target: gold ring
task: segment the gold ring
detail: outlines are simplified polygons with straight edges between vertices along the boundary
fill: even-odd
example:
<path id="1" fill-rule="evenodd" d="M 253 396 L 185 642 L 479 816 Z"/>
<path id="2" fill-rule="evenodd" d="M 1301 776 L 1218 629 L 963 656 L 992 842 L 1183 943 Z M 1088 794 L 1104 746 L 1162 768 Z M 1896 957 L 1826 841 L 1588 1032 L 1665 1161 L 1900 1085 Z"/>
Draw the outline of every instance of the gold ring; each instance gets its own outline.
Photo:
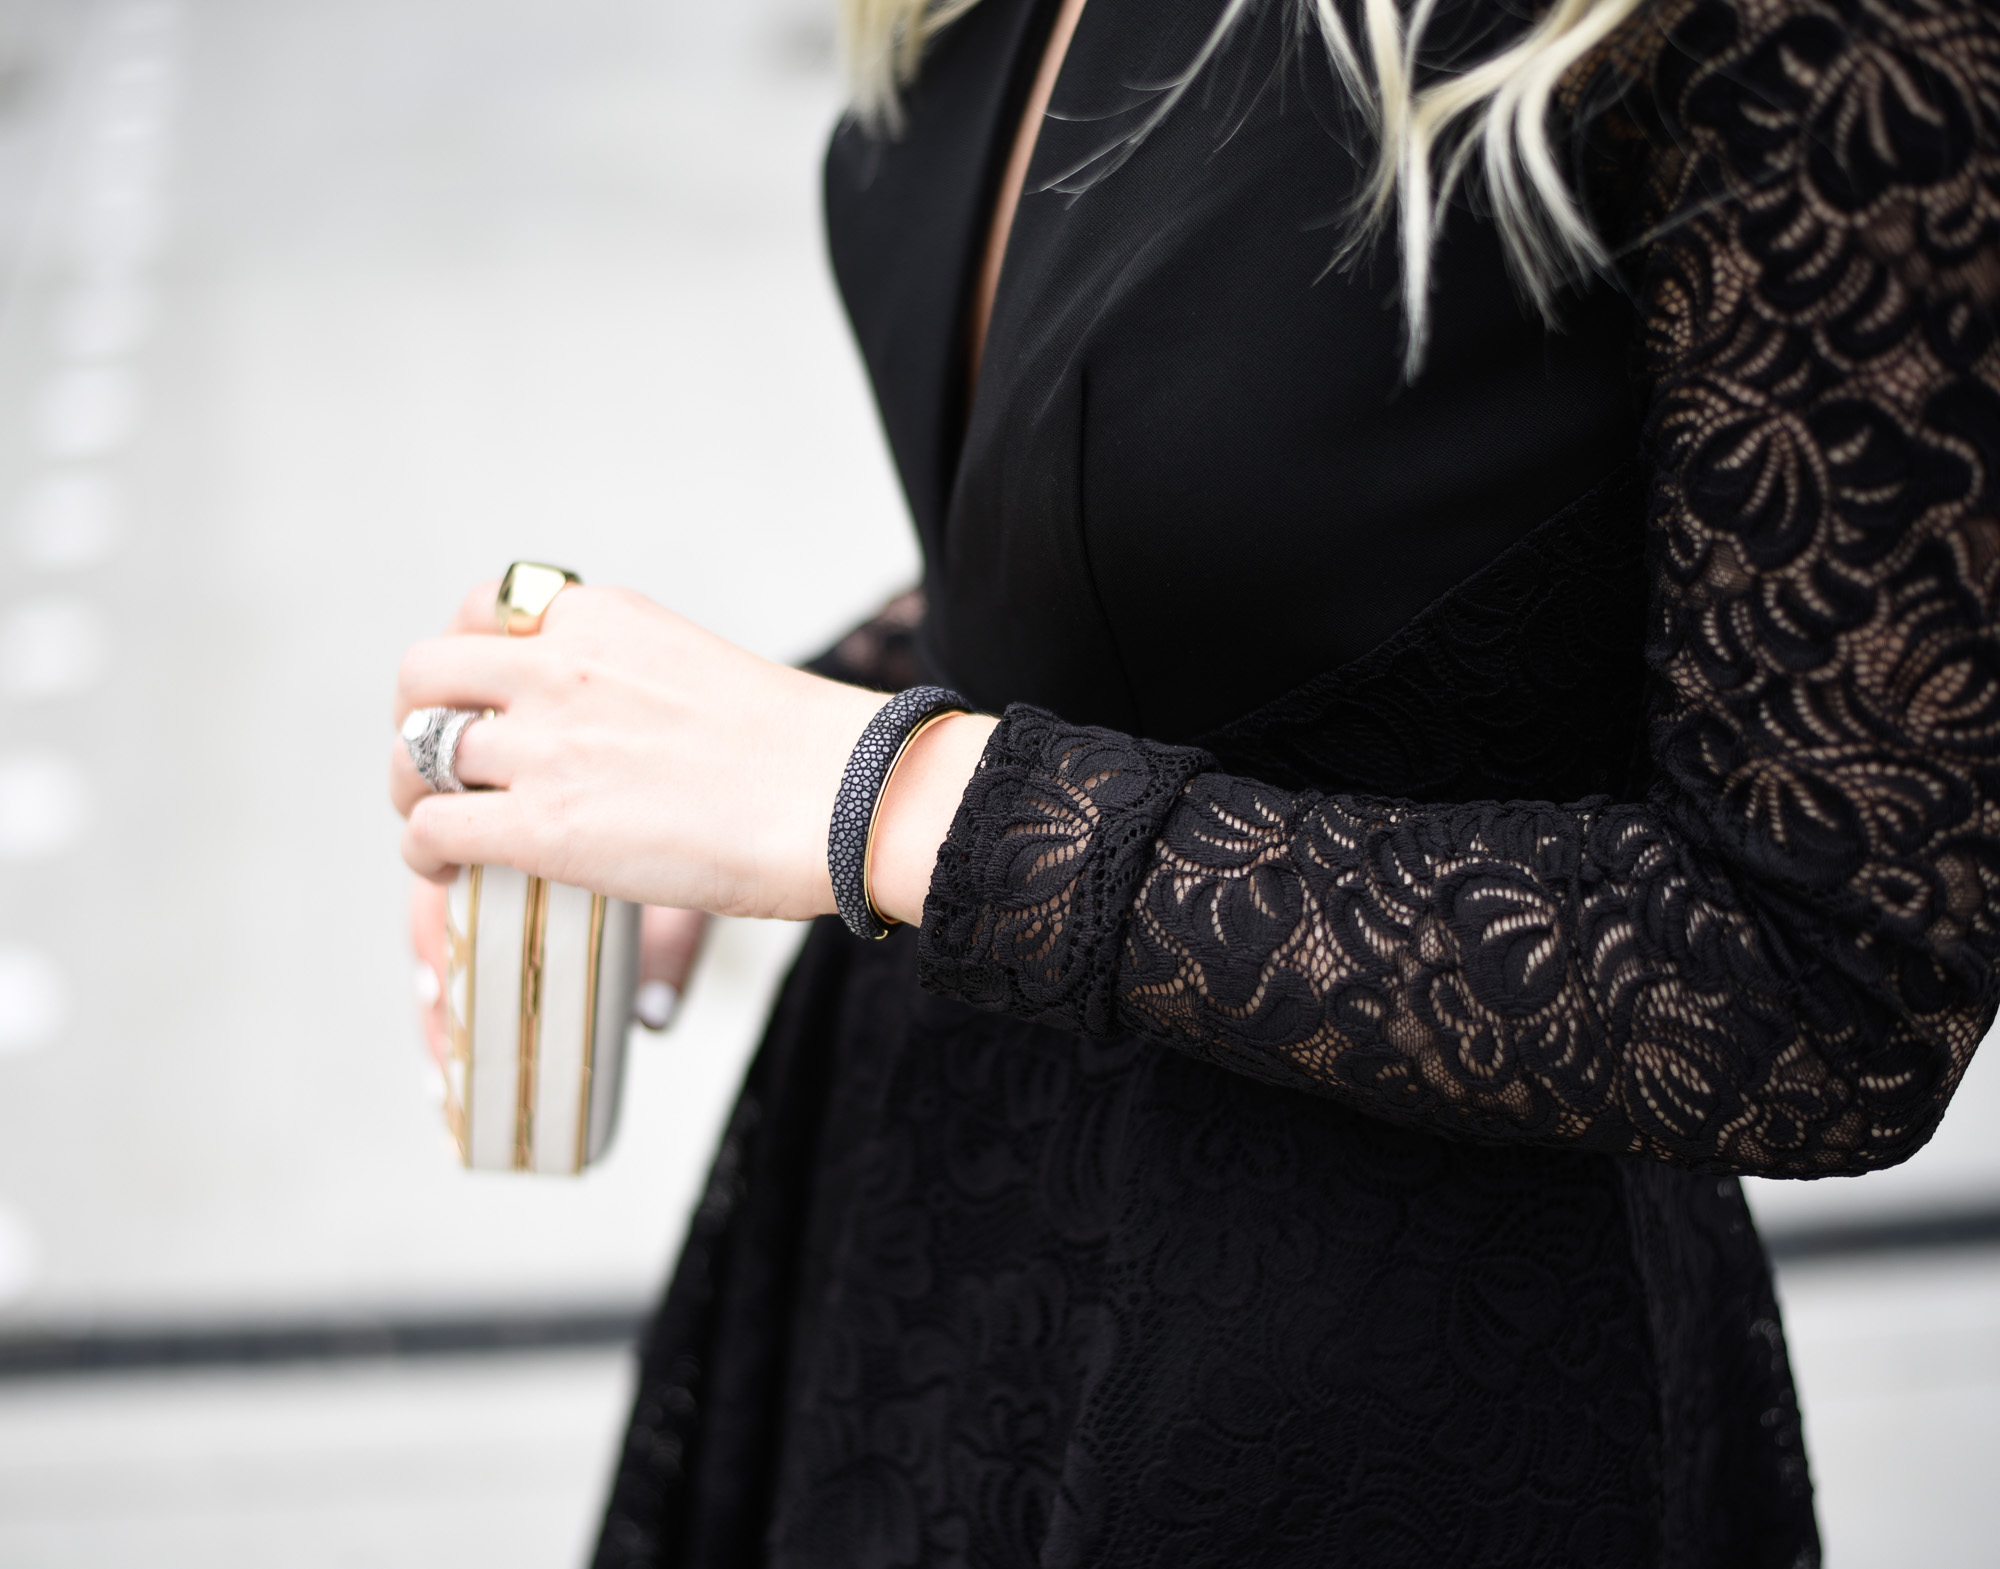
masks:
<path id="1" fill-rule="evenodd" d="M 538 632 L 547 609 L 564 587 L 582 582 L 578 575 L 565 569 L 535 562 L 516 561 L 509 566 L 501 582 L 497 597 L 497 612 L 503 633 L 509 636 L 529 636 Z"/>

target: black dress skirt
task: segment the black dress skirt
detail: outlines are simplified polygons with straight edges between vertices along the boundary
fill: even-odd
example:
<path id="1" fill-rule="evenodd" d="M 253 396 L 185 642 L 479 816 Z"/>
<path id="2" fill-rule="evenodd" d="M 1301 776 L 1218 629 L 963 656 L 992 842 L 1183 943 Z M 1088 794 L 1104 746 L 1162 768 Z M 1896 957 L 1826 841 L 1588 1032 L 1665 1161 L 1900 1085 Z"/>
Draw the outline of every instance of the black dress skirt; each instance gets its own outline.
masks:
<path id="1" fill-rule="evenodd" d="M 1615 265 L 1560 303 L 1558 331 L 1518 304 L 1495 228 L 1463 201 L 1441 235 L 1422 370 L 1409 378 L 1392 247 L 1331 270 L 1369 142 L 1291 7 L 1254 7 L 1187 91 L 1175 91 L 1221 0 L 1089 0 L 1057 85 L 1007 251 L 977 387 L 967 392 L 966 309 L 1001 167 L 1055 8 L 1047 0 L 983 0 L 935 41 L 895 138 L 843 126 L 827 162 L 830 247 L 927 560 L 915 666 L 1003 716 L 939 857 L 922 928 L 870 946 L 821 921 L 778 1000 L 646 1351 L 597 1561 L 608 1566 L 1813 1565 L 1819 1558 L 1798 1415 L 1766 1264 L 1735 1176 L 1852 1174 L 1903 1159 L 1930 1135 L 1994 1011 L 2000 854 L 2000 347 L 2000 31 L 1974 0 L 1680 0 L 1648 8 L 1564 96 L 1565 153 Z M 1493 49 L 1519 23 L 1494 0 L 1462 0 L 1433 29 L 1441 58 Z"/>

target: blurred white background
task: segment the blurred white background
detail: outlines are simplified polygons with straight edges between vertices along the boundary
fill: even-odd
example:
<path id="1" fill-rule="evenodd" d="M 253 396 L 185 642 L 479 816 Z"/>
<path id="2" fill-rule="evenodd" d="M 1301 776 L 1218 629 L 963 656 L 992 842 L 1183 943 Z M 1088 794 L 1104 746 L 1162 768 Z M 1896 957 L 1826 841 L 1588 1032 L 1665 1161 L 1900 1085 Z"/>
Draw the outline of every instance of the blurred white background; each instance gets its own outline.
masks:
<path id="1" fill-rule="evenodd" d="M 414 1033 L 394 820 L 382 797 L 396 656 L 513 556 L 537 556 L 644 589 L 731 637 L 782 658 L 810 653 L 915 575 L 901 503 L 824 265 L 816 209 L 820 150 L 840 106 L 826 5 L 795 0 L 0 0 L 0 1338 L 642 1307 L 660 1283 L 793 931 L 733 923 L 717 931 L 676 1030 L 637 1047 L 614 1155 L 580 1181 L 469 1177 L 448 1158 Z M 0 1565 L 568 1566 L 581 1560 L 623 1411 L 625 1355 L 610 1349 L 0 1380 Z M 1938 1142 L 1903 1172 L 1754 1195 L 1773 1236 L 1802 1238 L 1782 1276 L 1834 1569 L 2000 1562 L 2000 1512 L 1983 1475 L 2000 1446 L 2000 1246 L 1852 1249 L 1949 1218 L 1971 1235 L 2000 1213 L 2000 1062 L 1981 1062 Z"/>

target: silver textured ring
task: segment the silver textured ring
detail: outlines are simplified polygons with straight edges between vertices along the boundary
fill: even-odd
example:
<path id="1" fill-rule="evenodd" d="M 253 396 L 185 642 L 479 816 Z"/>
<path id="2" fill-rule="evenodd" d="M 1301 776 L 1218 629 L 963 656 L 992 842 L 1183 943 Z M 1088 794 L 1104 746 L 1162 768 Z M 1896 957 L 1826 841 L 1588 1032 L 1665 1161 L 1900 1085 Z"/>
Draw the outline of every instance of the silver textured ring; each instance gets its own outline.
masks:
<path id="1" fill-rule="evenodd" d="M 483 711 L 442 708 L 425 708 L 411 711 L 402 728 L 401 735 L 414 767 L 433 790 L 442 793 L 463 793 L 467 787 L 456 774 L 456 755 L 464 733 L 471 723 L 490 714 L 490 710 Z"/>

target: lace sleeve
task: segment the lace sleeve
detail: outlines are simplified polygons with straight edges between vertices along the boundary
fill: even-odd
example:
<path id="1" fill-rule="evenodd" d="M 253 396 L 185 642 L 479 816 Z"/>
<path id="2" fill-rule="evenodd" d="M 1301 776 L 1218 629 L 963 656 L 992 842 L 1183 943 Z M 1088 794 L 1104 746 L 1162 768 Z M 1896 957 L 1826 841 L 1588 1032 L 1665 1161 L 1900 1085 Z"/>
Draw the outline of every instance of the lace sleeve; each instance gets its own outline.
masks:
<path id="1" fill-rule="evenodd" d="M 1663 220 L 1644 249 L 1653 462 L 1651 794 L 1643 803 L 1429 805 L 1292 792 L 1217 772 L 1202 753 L 1064 725 L 1032 709 L 1004 715 L 940 855 L 921 938 L 923 975 L 933 990 L 1086 1030 L 1139 1029 L 1243 1072 L 1338 1098 L 1376 1115 L 1489 1139 L 1524 1139 L 1649 1156 L 1704 1169 L 1803 1176 L 1866 1170 L 1904 1159 L 1928 1138 L 1995 1010 L 2000 868 L 2000 348 L 2000 29 L 1978 0 L 1695 0 L 1659 53 L 1651 93 L 1671 155 L 1654 160 Z"/>
<path id="2" fill-rule="evenodd" d="M 804 663 L 804 668 L 837 681 L 881 691 L 898 691 L 922 681 L 915 637 L 925 615 L 925 596 L 921 589 L 909 589 L 889 601 L 870 618 L 841 637 L 834 645 Z"/>

